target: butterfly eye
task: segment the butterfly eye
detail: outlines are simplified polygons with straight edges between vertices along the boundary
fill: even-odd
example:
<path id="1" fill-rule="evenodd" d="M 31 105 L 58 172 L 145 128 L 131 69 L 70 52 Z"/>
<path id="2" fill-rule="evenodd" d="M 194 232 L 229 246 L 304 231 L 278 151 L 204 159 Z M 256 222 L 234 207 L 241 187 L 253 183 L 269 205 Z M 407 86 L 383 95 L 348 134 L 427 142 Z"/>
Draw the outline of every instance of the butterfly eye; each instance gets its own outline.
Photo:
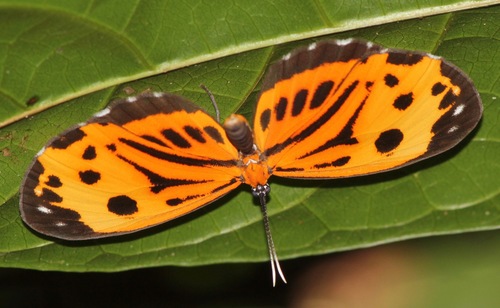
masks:
<path id="1" fill-rule="evenodd" d="M 257 185 L 257 186 L 252 188 L 252 195 L 255 197 L 261 199 L 259 198 L 265 197 L 269 194 L 271 189 L 269 184 L 264 184 L 266 185 Z"/>

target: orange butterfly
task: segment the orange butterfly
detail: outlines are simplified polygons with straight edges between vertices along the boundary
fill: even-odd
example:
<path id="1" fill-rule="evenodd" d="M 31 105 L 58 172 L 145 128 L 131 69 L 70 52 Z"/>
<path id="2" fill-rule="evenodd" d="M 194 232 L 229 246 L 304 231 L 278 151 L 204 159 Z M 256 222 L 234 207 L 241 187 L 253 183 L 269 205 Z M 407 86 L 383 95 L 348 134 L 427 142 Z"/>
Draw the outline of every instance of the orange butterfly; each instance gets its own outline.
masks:
<path id="1" fill-rule="evenodd" d="M 460 70 L 441 58 L 424 53 L 387 49 L 371 43 L 354 40 L 321 41 L 293 51 L 271 66 L 262 84 L 262 89 L 256 109 L 252 132 L 248 123 L 242 116 L 232 115 L 221 125 L 207 113 L 184 98 L 172 94 L 152 93 L 120 100 L 77 127 L 69 130 L 52 140 L 36 156 L 27 173 L 21 188 L 20 210 L 23 219 L 32 229 L 49 236 L 69 240 L 84 240 L 130 233 L 171 220 L 195 210 L 223 196 L 243 183 L 249 184 L 262 206 L 272 268 L 274 284 L 277 270 L 284 282 L 270 233 L 266 211 L 266 197 L 270 191 L 268 179 L 271 175 L 305 179 L 329 179 L 364 175 L 395 169 L 438 154 L 456 145 L 473 129 L 481 118 L 482 106 L 479 96 L 470 79 Z"/>

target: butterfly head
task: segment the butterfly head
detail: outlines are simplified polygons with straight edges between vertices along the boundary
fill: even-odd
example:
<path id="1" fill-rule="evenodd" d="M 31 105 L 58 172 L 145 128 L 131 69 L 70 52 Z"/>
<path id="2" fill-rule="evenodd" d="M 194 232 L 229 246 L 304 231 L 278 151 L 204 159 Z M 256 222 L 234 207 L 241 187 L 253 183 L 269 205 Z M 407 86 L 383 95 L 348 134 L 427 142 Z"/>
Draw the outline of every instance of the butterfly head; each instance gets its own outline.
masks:
<path id="1" fill-rule="evenodd" d="M 252 192 L 253 196 L 259 198 L 259 199 L 263 197 L 265 198 L 270 192 L 271 189 L 269 184 L 267 183 L 263 185 L 257 185 L 256 187 L 252 187 Z"/>

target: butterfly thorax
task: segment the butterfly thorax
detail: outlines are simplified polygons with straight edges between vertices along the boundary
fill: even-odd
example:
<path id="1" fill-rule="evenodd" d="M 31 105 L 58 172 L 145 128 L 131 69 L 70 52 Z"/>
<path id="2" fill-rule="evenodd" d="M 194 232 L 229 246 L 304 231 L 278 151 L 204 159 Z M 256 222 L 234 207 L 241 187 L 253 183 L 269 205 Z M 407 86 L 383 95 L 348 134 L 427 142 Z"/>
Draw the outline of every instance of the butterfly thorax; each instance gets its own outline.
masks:
<path id="1" fill-rule="evenodd" d="M 253 134 L 247 121 L 243 116 L 239 115 L 233 114 L 224 123 L 224 128 L 227 136 L 230 141 L 239 151 L 239 167 L 241 171 L 241 181 L 249 185 L 254 188 L 260 185 L 265 185 L 271 174 L 271 170 L 267 164 L 267 160 L 255 144 Z"/>
<path id="2" fill-rule="evenodd" d="M 254 188 L 260 185 L 266 185 L 267 181 L 271 174 L 269 166 L 267 165 L 267 161 L 262 159 L 262 156 L 257 149 L 254 154 L 241 157 L 240 160 L 241 164 L 240 167 L 242 174 L 242 182 L 247 184 Z"/>

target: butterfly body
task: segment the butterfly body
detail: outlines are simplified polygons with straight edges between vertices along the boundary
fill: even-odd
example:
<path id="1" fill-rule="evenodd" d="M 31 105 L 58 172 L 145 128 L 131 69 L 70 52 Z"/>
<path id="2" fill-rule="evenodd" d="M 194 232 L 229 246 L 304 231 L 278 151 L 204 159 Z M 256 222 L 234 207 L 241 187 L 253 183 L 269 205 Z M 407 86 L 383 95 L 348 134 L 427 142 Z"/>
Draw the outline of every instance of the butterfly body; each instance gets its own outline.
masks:
<path id="1" fill-rule="evenodd" d="M 266 185 L 268 179 L 272 173 L 272 169 L 267 164 L 267 159 L 255 145 L 254 137 L 251 129 L 247 121 L 242 115 L 232 114 L 223 124 L 227 136 L 232 145 L 238 149 L 239 155 L 238 162 L 237 164 L 241 172 L 241 182 L 250 185 L 253 189 L 259 185 Z"/>
<path id="2" fill-rule="evenodd" d="M 387 49 L 371 43 L 354 40 L 322 41 L 293 51 L 271 66 L 263 81 L 252 128 L 242 116 L 233 115 L 222 125 L 199 107 L 182 97 L 164 93 L 149 93 L 118 101 L 86 122 L 53 139 L 35 158 L 26 175 L 21 188 L 20 208 L 23 219 L 31 228 L 49 236 L 71 240 L 91 239 L 133 232 L 177 218 L 216 200 L 243 183 L 250 185 L 265 209 L 265 198 L 269 192 L 268 178 L 272 175 L 293 178 L 322 179 L 358 176 L 396 169 L 443 152 L 454 146 L 473 130 L 481 118 L 482 106 L 479 95 L 468 77 L 456 67 L 439 57 L 417 52 Z M 274 245 L 268 234 L 268 240 L 274 251 Z"/>

